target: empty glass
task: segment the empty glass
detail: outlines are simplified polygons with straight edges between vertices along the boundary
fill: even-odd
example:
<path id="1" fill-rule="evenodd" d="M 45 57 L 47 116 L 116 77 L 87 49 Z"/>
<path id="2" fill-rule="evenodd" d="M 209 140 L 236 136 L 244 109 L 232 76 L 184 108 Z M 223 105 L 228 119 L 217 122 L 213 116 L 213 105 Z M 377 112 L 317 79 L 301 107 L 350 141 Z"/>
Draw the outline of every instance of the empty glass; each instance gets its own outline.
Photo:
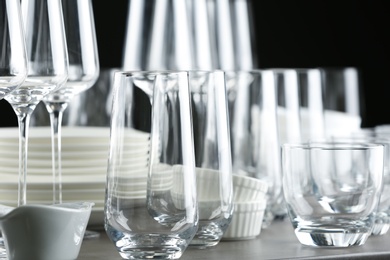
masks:
<path id="1" fill-rule="evenodd" d="M 323 101 L 324 97 L 323 86 L 321 78 L 321 71 L 318 69 L 311 68 L 313 69 L 296 69 L 298 76 L 299 99 L 299 103 L 301 126 L 301 141 L 305 142 L 312 139 L 321 138 L 325 137 L 325 125 L 324 108 Z"/>
<path id="2" fill-rule="evenodd" d="M 198 228 L 198 209 L 196 191 L 196 181 L 191 110 L 190 92 L 188 78 L 188 72 L 116 72 L 114 78 L 114 86 L 110 146 L 105 205 L 105 228 L 108 235 L 123 258 L 128 259 L 176 259 L 181 256 L 190 243 Z"/>
<path id="3" fill-rule="evenodd" d="M 217 245 L 231 221 L 233 210 L 233 199 L 232 176 L 230 143 L 230 139 L 228 121 L 227 102 L 225 82 L 225 74 L 221 71 L 208 72 L 200 71 L 190 71 L 189 76 L 191 88 L 192 116 L 194 131 L 194 141 L 197 181 L 197 188 L 199 211 L 199 228 L 194 238 L 191 242 L 191 246 L 195 246 L 203 248 Z"/>
<path id="4" fill-rule="evenodd" d="M 328 136 L 333 136 L 337 135 L 344 136 L 360 129 L 362 121 L 363 108 L 362 107 L 362 97 L 360 93 L 361 89 L 360 83 L 359 72 L 356 68 L 350 67 L 344 68 L 322 68 L 321 71 L 323 81 L 324 93 L 324 103 L 326 126 L 326 131 Z"/>
<path id="5" fill-rule="evenodd" d="M 289 142 L 297 142 L 301 141 L 301 128 L 300 105 L 300 99 L 298 79 L 298 74 L 296 70 L 292 69 L 273 69 L 275 76 L 277 95 L 277 106 L 278 123 L 279 143 L 282 144 Z"/>
<path id="6" fill-rule="evenodd" d="M 264 220 L 263 227 L 267 227 L 278 213 L 284 209 L 282 193 L 281 174 L 280 149 L 278 138 L 278 133 L 276 111 L 276 97 L 274 73 L 270 70 L 255 70 L 249 71 L 226 72 L 229 114 L 230 127 L 231 131 L 231 142 L 233 173 L 257 178 L 265 181 L 268 185 L 267 202 L 267 206 L 263 220 Z"/>
<path id="7" fill-rule="evenodd" d="M 283 154 L 283 182 L 284 194 L 289 216 L 298 239 L 303 245 L 331 247 L 346 247 L 364 244 L 371 233 L 375 220 L 375 215 L 378 205 L 382 189 L 384 147 L 380 144 L 336 143 L 323 142 L 317 143 L 283 144 L 282 148 Z"/>
<path id="8" fill-rule="evenodd" d="M 305 141 L 317 138 L 325 138 L 325 123 L 323 101 L 323 85 L 321 79 L 321 71 L 318 69 L 288 69 L 276 68 L 272 70 L 275 74 L 277 93 L 277 105 L 279 140 L 280 144 L 291 142 L 296 142 Z"/>

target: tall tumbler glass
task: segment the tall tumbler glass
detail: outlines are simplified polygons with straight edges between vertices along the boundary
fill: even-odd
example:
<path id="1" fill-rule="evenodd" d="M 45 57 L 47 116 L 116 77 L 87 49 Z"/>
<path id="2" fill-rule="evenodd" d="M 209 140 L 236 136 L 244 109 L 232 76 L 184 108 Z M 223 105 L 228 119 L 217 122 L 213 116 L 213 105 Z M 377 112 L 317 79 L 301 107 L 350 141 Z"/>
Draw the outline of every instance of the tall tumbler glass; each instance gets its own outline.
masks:
<path id="1" fill-rule="evenodd" d="M 196 190 L 196 180 L 190 94 L 188 72 L 116 72 L 114 76 L 113 108 L 112 112 L 110 145 L 105 204 L 105 230 L 122 257 L 126 259 L 177 259 L 183 254 L 198 229 L 198 210 Z"/>
<path id="2" fill-rule="evenodd" d="M 282 208 L 284 207 L 282 193 L 280 152 L 276 112 L 276 97 L 274 73 L 270 70 L 254 70 L 252 71 L 245 71 L 227 72 L 227 86 L 230 127 L 231 131 L 231 142 L 233 173 L 257 178 L 263 180 L 268 184 L 267 205 L 263 220 L 263 227 L 267 227 Z"/>
<path id="3" fill-rule="evenodd" d="M 375 215 L 382 191 L 384 147 L 380 144 L 372 144 L 320 142 L 320 143 L 283 144 L 283 180 L 284 194 L 290 219 L 298 239 L 302 244 L 312 246 L 337 247 L 344 247 L 355 246 L 364 244 L 371 233 L 375 222 Z"/>
<path id="4" fill-rule="evenodd" d="M 197 247 L 204 248 L 217 245 L 230 224 L 233 212 L 233 199 L 231 159 L 230 140 L 225 79 L 225 75 L 223 71 L 215 71 L 211 72 L 199 71 L 191 71 L 189 74 L 191 89 L 192 113 L 194 132 L 194 141 L 197 181 L 197 188 L 199 211 L 199 227 L 198 231 L 190 245 Z"/>
<path id="5" fill-rule="evenodd" d="M 327 67 L 321 69 L 324 91 L 324 103 L 326 126 L 326 131 L 328 136 L 344 136 L 359 130 L 362 122 L 363 108 L 363 97 L 361 94 L 361 82 L 358 69 L 353 67 L 347 67 L 343 68 L 339 67 Z"/>
<path id="6" fill-rule="evenodd" d="M 301 125 L 301 141 L 305 142 L 306 141 L 319 138 L 324 138 L 326 133 L 325 132 L 324 100 L 324 92 L 320 69 L 311 68 L 309 69 L 296 69 L 298 76 L 299 100 L 299 106 Z"/>

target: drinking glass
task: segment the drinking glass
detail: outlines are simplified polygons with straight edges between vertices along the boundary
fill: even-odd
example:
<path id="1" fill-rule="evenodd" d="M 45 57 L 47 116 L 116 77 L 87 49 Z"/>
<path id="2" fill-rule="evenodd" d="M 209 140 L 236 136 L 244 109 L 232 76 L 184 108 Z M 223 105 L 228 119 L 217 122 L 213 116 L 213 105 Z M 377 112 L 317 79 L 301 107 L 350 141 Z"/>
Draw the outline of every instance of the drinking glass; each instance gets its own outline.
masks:
<path id="1" fill-rule="evenodd" d="M 255 70 L 251 71 L 246 71 L 226 72 L 227 82 L 227 88 L 231 142 L 233 173 L 257 178 L 263 180 L 268 184 L 267 201 L 267 206 L 263 220 L 263 228 L 268 227 L 275 216 L 283 206 L 281 168 L 276 109 L 276 95 L 274 74 L 272 70 Z"/>
<path id="2" fill-rule="evenodd" d="M 129 0 L 126 34 L 125 33 L 124 52 L 122 66 L 122 70 L 183 70 L 194 69 L 194 55 L 192 47 L 193 41 L 193 37 L 190 28 L 190 10 L 187 5 L 192 3 L 183 1 L 134 0 Z M 193 1 L 194 5 L 204 2 L 204 0 Z"/>
<path id="3" fill-rule="evenodd" d="M 375 215 L 375 223 L 372 231 L 372 235 L 383 235 L 387 233 L 390 227 L 390 137 L 379 136 L 374 133 L 364 133 L 360 132 L 359 135 L 341 136 L 337 135 L 337 136 L 328 138 L 328 141 L 334 143 L 375 143 L 380 144 L 384 146 L 384 154 L 383 177 L 383 189 L 382 191 L 378 209 Z"/>
<path id="4" fill-rule="evenodd" d="M 346 247 L 364 244 L 371 233 L 375 222 L 375 215 L 379 202 L 382 189 L 384 146 L 380 144 L 364 143 L 351 143 L 315 142 L 309 143 L 286 144 L 282 145 L 283 157 L 283 179 L 284 195 L 290 219 L 298 240 L 304 245 L 330 247 Z"/>
<path id="5" fill-rule="evenodd" d="M 336 67 L 328 67 L 326 68 L 321 68 L 321 72 L 324 90 L 324 103 L 326 126 L 326 131 L 328 136 L 334 136 L 336 135 L 345 136 L 360 129 L 362 121 L 363 107 L 362 108 L 363 103 L 361 93 L 361 82 L 359 72 L 357 68 L 351 67 L 340 68 Z"/>
<path id="6" fill-rule="evenodd" d="M 67 0 L 62 2 L 62 6 L 66 39 L 66 43 L 69 61 L 68 81 L 57 90 L 50 93 L 44 97 L 43 101 L 50 115 L 50 119 L 52 140 L 52 165 L 54 178 L 53 189 L 53 203 L 62 203 L 61 165 L 61 129 L 63 112 L 67 107 L 69 103 L 75 96 L 91 87 L 96 81 L 99 75 L 99 64 L 96 39 L 93 13 L 91 0 Z"/>
<path id="7" fill-rule="evenodd" d="M 20 86 L 27 76 L 27 59 L 25 41 L 24 37 L 21 17 L 20 2 L 12 0 L 0 0 L 0 40 L 1 38 L 0 47 L 0 100 Z M 0 232 L 0 259 L 7 259 L 6 250 Z"/>
<path id="8" fill-rule="evenodd" d="M 189 79 L 191 91 L 192 111 L 192 115 L 197 182 L 197 187 L 199 214 L 199 227 L 197 232 L 190 245 L 195 247 L 204 248 L 211 247 L 217 245 L 231 222 L 233 211 L 233 199 L 232 176 L 230 138 L 228 121 L 227 100 L 225 80 L 225 75 L 223 71 L 214 71 L 210 72 L 200 71 L 190 71 L 189 75 Z"/>
<path id="9" fill-rule="evenodd" d="M 275 75 L 277 98 L 278 131 L 279 137 L 279 142 L 281 145 L 285 143 L 292 142 L 297 142 L 301 141 L 302 136 L 301 131 L 300 102 L 300 94 L 298 80 L 298 72 L 294 69 L 272 69 Z"/>
<path id="10" fill-rule="evenodd" d="M 24 27 L 28 64 L 29 62 L 27 78 L 21 86 L 4 98 L 10 103 L 18 118 L 20 140 L 19 155 L 19 179 L 18 206 L 26 204 L 26 187 L 28 140 L 28 132 L 30 117 L 36 106 L 47 94 L 59 87 L 66 81 L 68 70 L 68 58 L 65 39 L 65 35 L 62 10 L 60 0 L 22 0 L 21 5 Z"/>
<path id="11" fill-rule="evenodd" d="M 299 107 L 301 130 L 301 141 L 305 142 L 309 140 L 320 138 L 324 138 L 326 133 L 325 132 L 324 100 L 323 86 L 320 69 L 312 68 L 307 69 L 299 68 L 296 69 L 298 77 L 299 103 Z"/>
<path id="12" fill-rule="evenodd" d="M 198 209 L 196 191 L 196 180 L 189 82 L 189 72 L 171 72 L 116 72 L 114 76 L 114 89 L 111 128 L 110 148 L 108 164 L 105 205 L 105 230 L 121 256 L 126 259 L 178 259 L 187 248 L 198 229 Z"/>

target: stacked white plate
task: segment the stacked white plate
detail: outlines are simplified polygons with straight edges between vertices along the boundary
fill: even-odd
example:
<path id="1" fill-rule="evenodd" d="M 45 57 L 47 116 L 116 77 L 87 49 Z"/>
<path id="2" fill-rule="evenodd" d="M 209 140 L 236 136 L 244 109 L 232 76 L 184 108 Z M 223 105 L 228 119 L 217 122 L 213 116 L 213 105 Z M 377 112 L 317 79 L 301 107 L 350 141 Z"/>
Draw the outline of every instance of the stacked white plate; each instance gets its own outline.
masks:
<path id="1" fill-rule="evenodd" d="M 103 221 L 103 212 L 109 148 L 109 127 L 62 127 L 62 174 L 63 202 L 89 201 L 94 203 L 89 225 L 101 225 Z M 49 127 L 31 127 L 29 133 L 27 188 L 27 204 L 51 204 L 53 196 L 52 191 L 53 187 L 52 164 L 51 136 Z M 0 204 L 15 206 L 17 202 L 19 155 L 19 140 L 17 128 L 0 128 Z M 149 156 L 149 133 L 131 131 L 123 138 L 125 153 L 123 169 L 131 169 L 138 172 L 138 174 L 146 184 L 146 175 Z M 136 195 L 144 196 L 147 191 L 140 187 Z M 131 195 L 127 193 L 123 195 Z"/>

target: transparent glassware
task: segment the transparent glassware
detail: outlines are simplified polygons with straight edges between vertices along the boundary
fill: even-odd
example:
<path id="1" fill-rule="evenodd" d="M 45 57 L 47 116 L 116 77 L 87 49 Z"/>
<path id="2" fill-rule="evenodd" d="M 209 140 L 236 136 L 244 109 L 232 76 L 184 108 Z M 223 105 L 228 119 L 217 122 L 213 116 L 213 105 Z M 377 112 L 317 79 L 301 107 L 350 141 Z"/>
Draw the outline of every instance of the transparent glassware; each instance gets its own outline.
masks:
<path id="1" fill-rule="evenodd" d="M 384 146 L 384 154 L 383 177 L 383 188 L 377 212 L 376 211 L 375 222 L 374 227 L 372 231 L 372 235 L 383 235 L 387 233 L 390 228 L 390 136 L 382 133 L 376 133 L 372 128 L 368 131 L 362 131 L 354 132 L 349 135 L 341 136 L 340 133 L 335 136 L 331 136 L 324 139 L 329 142 L 338 143 L 369 143 L 380 144 Z"/>
<path id="2" fill-rule="evenodd" d="M 198 209 L 196 187 L 196 180 L 191 111 L 190 89 L 188 79 L 188 72 L 174 72 L 116 72 L 114 78 L 114 89 L 112 107 L 111 133 L 106 190 L 105 207 L 105 230 L 121 256 L 126 259 L 179 259 L 198 230 Z"/>
<path id="3" fill-rule="evenodd" d="M 298 78 L 299 104 L 299 110 L 301 133 L 301 141 L 303 142 L 318 138 L 324 138 L 326 134 L 325 129 L 324 102 L 324 89 L 320 69 L 314 68 L 303 69 L 302 67 L 294 70 L 296 70 Z"/>
<path id="4" fill-rule="evenodd" d="M 52 164 L 54 177 L 53 192 L 53 203 L 62 203 L 61 164 L 61 130 L 63 113 L 72 99 L 82 92 L 90 88 L 96 81 L 99 75 L 99 64 L 93 12 L 91 0 L 68 0 L 62 2 L 62 6 L 66 39 L 66 43 L 69 60 L 68 81 L 57 90 L 48 94 L 44 97 L 43 101 L 50 116 L 51 132 L 52 138 L 53 162 Z"/>
<path id="5" fill-rule="evenodd" d="M 19 87 L 24 81 L 27 75 L 27 59 L 26 50 L 21 14 L 20 2 L 11 0 L 0 0 L 0 39 L 2 39 L 0 43 L 0 100 Z M 3 239 L 0 231 L 0 259 L 8 259 Z"/>
<path id="6" fill-rule="evenodd" d="M 263 219 L 263 228 L 268 227 L 283 205 L 282 182 L 280 155 L 280 149 L 278 137 L 278 128 L 276 110 L 276 96 L 275 77 L 272 70 L 254 70 L 252 71 L 246 71 L 226 72 L 227 82 L 227 88 L 231 142 L 233 173 L 257 178 L 263 180 L 268 184 L 267 201 L 267 207 Z"/>
<path id="7" fill-rule="evenodd" d="M 195 247 L 204 248 L 211 247 L 217 245 L 230 224 L 233 213 L 233 192 L 229 124 L 228 117 L 226 87 L 225 82 L 225 75 L 223 71 L 214 71 L 210 72 L 202 71 L 189 71 L 189 80 L 191 87 L 192 115 L 192 119 L 194 131 L 194 144 L 196 165 L 197 185 L 198 202 L 199 210 L 199 227 L 197 232 L 190 245 Z"/>
<path id="8" fill-rule="evenodd" d="M 346 247 L 363 245 L 371 234 L 375 223 L 376 213 L 382 191 L 383 179 L 384 145 L 372 143 L 358 143 L 310 142 L 308 143 L 286 144 L 282 145 L 283 159 L 283 180 L 284 194 L 289 216 L 297 238 L 303 245 L 327 247 Z"/>
<path id="9" fill-rule="evenodd" d="M 337 135 L 344 136 L 360 129 L 362 122 L 362 117 L 364 113 L 364 104 L 363 97 L 361 94 L 361 81 L 358 69 L 353 67 L 326 67 L 321 69 L 321 74 L 323 82 L 324 94 L 324 108 L 326 132 L 327 136 L 333 136 Z"/>
<path id="10" fill-rule="evenodd" d="M 135 0 L 130 0 L 129 4 L 127 26 L 125 35 L 124 50 L 122 65 L 122 70 L 187 70 L 195 68 L 194 61 L 193 40 L 193 36 L 191 32 L 191 13 L 189 8 L 190 2 L 181 1 Z M 205 0 L 203 0 L 193 2 L 194 6 L 201 3 Z"/>
<path id="11" fill-rule="evenodd" d="M 9 94 L 5 99 L 10 103 L 18 118 L 20 141 L 19 156 L 20 160 L 19 175 L 20 175 L 19 184 L 18 205 L 22 205 L 26 204 L 26 183 L 27 169 L 28 147 L 28 133 L 30 117 L 38 103 L 48 94 L 63 84 L 67 80 L 68 74 L 68 56 L 66 46 L 64 26 L 61 3 L 59 0 L 23 0 L 21 3 L 22 16 L 23 20 L 27 53 L 28 69 L 28 73 L 27 77 L 21 86 Z"/>

